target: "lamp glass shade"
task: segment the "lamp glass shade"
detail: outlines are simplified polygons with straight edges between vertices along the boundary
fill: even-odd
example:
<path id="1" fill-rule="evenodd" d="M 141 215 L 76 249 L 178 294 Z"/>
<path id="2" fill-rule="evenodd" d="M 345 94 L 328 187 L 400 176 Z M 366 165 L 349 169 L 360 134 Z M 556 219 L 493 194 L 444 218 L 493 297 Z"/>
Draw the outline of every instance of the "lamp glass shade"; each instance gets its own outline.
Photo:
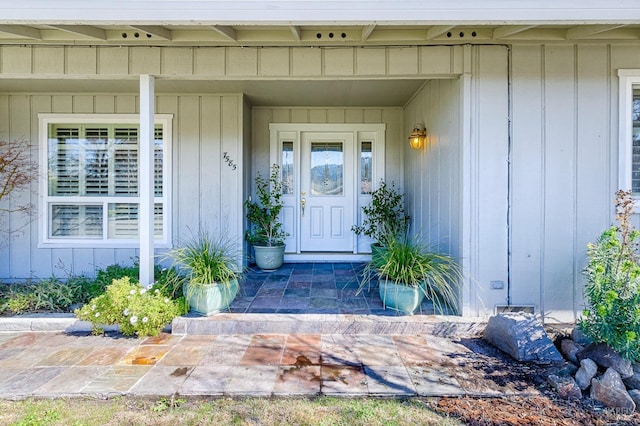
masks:
<path id="1" fill-rule="evenodd" d="M 422 148 L 425 135 L 424 136 L 425 131 L 422 131 L 416 127 L 411 134 L 408 139 L 409 139 L 409 144 L 412 149 L 420 149 Z"/>

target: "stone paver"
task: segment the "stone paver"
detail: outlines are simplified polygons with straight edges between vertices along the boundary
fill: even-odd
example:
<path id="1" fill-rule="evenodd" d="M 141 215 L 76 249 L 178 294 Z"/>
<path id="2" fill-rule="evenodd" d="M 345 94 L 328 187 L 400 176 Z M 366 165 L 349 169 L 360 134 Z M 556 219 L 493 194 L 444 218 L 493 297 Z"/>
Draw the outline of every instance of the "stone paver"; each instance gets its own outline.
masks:
<path id="1" fill-rule="evenodd" d="M 492 373 L 469 361 L 470 350 L 450 339 L 428 335 L 354 335 L 307 333 L 296 334 L 182 335 L 163 334 L 152 339 L 130 339 L 117 336 L 94 336 L 44 332 L 0 333 L 3 342 L 0 346 L 0 398 L 15 399 L 31 397 L 100 396 L 115 394 L 150 396 L 188 395 L 197 396 L 312 396 L 316 395 L 359 396 L 369 395 L 380 396 L 510 395 L 537 392 L 532 388 L 506 384 L 492 378 Z"/>
<path id="2" fill-rule="evenodd" d="M 451 322 L 439 324 L 437 317 L 422 315 L 404 317 L 384 309 L 375 289 L 356 295 L 359 264 L 320 263 L 288 265 L 273 273 L 250 271 L 240 294 L 231 307 L 231 312 L 174 325 L 173 333 L 144 339 L 128 338 L 111 331 L 103 336 L 93 336 L 77 327 L 68 332 L 4 331 L 8 328 L 0 326 L 0 398 L 13 399 L 33 397 L 98 396 L 117 394 L 148 396 L 190 395 L 197 396 L 261 396 L 282 395 L 391 396 L 476 394 L 487 395 L 513 394 L 518 389 L 500 384 L 479 366 L 477 371 L 457 368 L 470 350 L 446 338 L 423 332 L 425 325 L 438 332 L 439 326 L 452 327 Z M 429 305 L 423 305 L 423 313 L 428 313 Z"/>

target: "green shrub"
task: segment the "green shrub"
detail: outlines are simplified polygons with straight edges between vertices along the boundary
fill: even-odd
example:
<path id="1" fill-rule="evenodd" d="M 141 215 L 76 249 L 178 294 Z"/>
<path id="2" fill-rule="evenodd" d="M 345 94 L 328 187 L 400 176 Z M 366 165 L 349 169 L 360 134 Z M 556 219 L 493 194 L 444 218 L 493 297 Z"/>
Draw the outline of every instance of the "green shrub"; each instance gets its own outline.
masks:
<path id="1" fill-rule="evenodd" d="M 603 232 L 597 242 L 588 244 L 587 248 L 588 264 L 584 271 L 586 278 L 585 294 L 588 303 L 578 324 L 585 334 L 594 341 L 606 344 L 630 361 L 640 362 L 640 266 L 638 252 L 638 240 L 640 233 L 630 223 L 634 202 L 629 191 L 617 191 L 616 203 L 618 227 L 612 227 Z"/>
<path id="2" fill-rule="evenodd" d="M 139 265 L 136 259 L 132 266 L 123 266 L 118 264 L 110 265 L 103 269 L 99 269 L 96 274 L 96 279 L 88 284 L 87 292 L 92 296 L 89 299 L 96 297 L 105 292 L 107 286 L 114 281 L 128 276 L 132 283 L 138 283 L 139 269 Z M 154 277 L 157 287 L 166 295 L 174 299 L 182 298 L 182 287 L 183 277 L 179 276 L 175 268 L 166 268 L 156 265 L 154 268 Z"/>
<path id="3" fill-rule="evenodd" d="M 85 290 L 87 285 L 91 280 L 82 276 L 70 278 L 66 281 L 62 281 L 54 277 L 36 282 L 18 283 L 8 284 L 0 286 L 0 312 L 8 312 L 12 314 L 21 314 L 31 312 L 67 312 L 72 304 L 85 302 L 90 299 Z"/>
<path id="4" fill-rule="evenodd" d="M 80 309 L 76 310 L 76 315 L 79 319 L 91 322 L 95 333 L 103 333 L 103 325 L 119 325 L 122 333 L 126 335 L 137 335 L 138 337 L 158 335 L 162 328 L 175 317 L 185 312 L 184 301 L 175 301 L 163 294 L 161 290 L 153 286 L 145 288 L 133 282 L 127 277 L 115 280 L 106 288 L 106 292 L 90 301 Z"/>
<path id="5" fill-rule="evenodd" d="M 139 269 L 138 264 L 132 266 L 111 265 L 97 271 L 96 279 L 91 279 L 85 276 L 70 276 L 65 280 L 54 277 L 34 282 L 30 281 L 21 283 L 0 284 L 0 313 L 6 313 L 15 315 L 36 312 L 68 312 L 74 304 L 83 304 L 105 293 L 107 286 L 115 280 L 131 276 L 130 281 L 136 283 Z M 168 269 L 155 266 L 155 287 L 163 294 L 172 299 L 180 299 L 182 295 L 182 283 L 184 278 L 179 275 L 173 267 Z"/>

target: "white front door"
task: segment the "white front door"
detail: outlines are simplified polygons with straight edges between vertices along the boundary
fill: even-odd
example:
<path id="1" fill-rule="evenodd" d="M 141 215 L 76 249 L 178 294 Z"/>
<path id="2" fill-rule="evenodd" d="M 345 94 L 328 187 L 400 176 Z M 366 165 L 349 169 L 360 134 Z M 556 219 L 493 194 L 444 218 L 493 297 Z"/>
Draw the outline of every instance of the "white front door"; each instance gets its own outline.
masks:
<path id="1" fill-rule="evenodd" d="M 353 152 L 354 136 L 353 132 L 301 132 L 300 206 L 297 213 L 300 218 L 300 252 L 352 252 L 354 248 L 354 236 L 350 228 L 355 224 L 354 208 L 355 200 L 354 163 Z"/>
<path id="2" fill-rule="evenodd" d="M 384 156 L 385 124 L 349 124 L 271 123 L 270 128 L 270 164 L 278 164 L 281 168 L 284 206 L 282 213 L 283 229 L 287 232 L 285 258 L 293 261 L 301 259 L 312 260 L 350 256 L 369 252 L 370 242 L 366 237 L 355 235 L 350 228 L 361 220 L 360 208 L 370 202 L 372 185 L 384 176 Z"/>

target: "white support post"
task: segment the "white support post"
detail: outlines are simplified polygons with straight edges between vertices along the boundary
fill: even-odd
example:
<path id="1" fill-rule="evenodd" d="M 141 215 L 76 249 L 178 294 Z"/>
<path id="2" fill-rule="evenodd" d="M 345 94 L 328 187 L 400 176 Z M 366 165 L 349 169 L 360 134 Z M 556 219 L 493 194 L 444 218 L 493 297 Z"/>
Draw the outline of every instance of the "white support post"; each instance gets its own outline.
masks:
<path id="1" fill-rule="evenodd" d="M 154 83 L 154 77 L 149 75 L 140 75 L 140 126 L 139 149 L 139 190 L 140 202 L 138 214 L 139 218 L 139 240 L 140 244 L 139 257 L 139 279 L 141 285 L 146 286 L 154 281 L 154 165 L 154 100 L 155 96 Z"/>

